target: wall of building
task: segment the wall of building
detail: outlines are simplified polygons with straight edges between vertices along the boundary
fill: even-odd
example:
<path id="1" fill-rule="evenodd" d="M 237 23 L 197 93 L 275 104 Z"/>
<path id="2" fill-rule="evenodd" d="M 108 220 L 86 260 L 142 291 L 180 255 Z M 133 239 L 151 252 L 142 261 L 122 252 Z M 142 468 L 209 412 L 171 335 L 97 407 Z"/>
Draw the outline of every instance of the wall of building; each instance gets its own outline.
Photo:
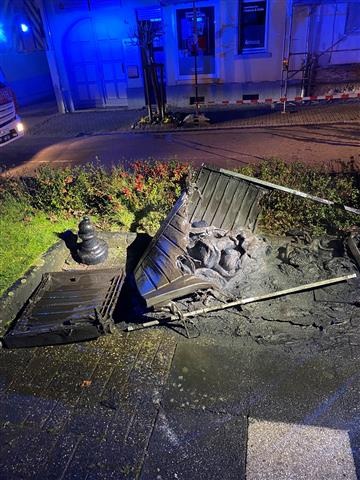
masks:
<path id="1" fill-rule="evenodd" d="M 92 22 L 97 45 L 103 41 L 116 42 L 118 55 L 116 68 L 122 68 L 121 84 L 123 89 L 123 99 L 101 100 L 102 89 L 111 88 L 110 82 L 104 84 L 105 70 L 99 73 L 103 66 L 101 59 L 89 60 L 94 62 L 94 81 L 85 88 L 97 90 L 99 99 L 92 104 L 96 108 L 116 106 L 126 106 L 130 108 L 140 108 L 144 106 L 143 76 L 139 49 L 133 39 L 136 28 L 136 9 L 160 5 L 157 0 L 142 0 L 135 3 L 129 0 L 118 2 L 111 0 L 90 0 L 91 11 L 86 0 L 68 1 L 55 0 L 51 2 L 44 1 L 49 37 L 48 61 L 51 66 L 54 88 L 63 101 L 66 111 L 81 107 L 81 102 L 74 106 L 74 72 L 69 71 L 75 66 L 69 66 L 69 59 L 76 57 L 76 52 L 72 51 L 81 40 L 81 32 L 73 33 L 81 22 Z M 265 48 L 261 51 L 243 54 L 239 54 L 238 42 L 239 36 L 239 0 L 197 0 L 196 5 L 201 8 L 214 7 L 215 32 L 214 71 L 210 74 L 199 74 L 199 95 L 207 102 L 220 103 L 224 100 L 235 101 L 254 96 L 260 99 L 279 98 L 282 94 L 281 86 L 284 39 L 286 29 L 289 25 L 289 0 L 267 0 L 267 26 L 265 38 Z M 347 3 L 323 4 L 309 8 L 309 1 L 296 7 L 293 22 L 290 50 L 294 52 L 308 51 L 317 52 L 323 51 L 336 41 L 341 39 L 341 47 L 349 49 L 347 53 L 328 53 L 320 55 L 319 63 L 322 68 L 330 65 L 359 63 L 359 50 L 349 51 L 358 46 L 359 35 L 343 35 L 347 27 Z M 192 9 L 192 1 L 165 0 L 161 2 L 164 28 L 164 49 L 167 95 L 168 103 L 173 106 L 187 106 L 194 95 L 194 79 L 192 75 L 179 75 L 178 27 L 176 17 L 177 9 Z M 287 93 L 289 97 L 300 94 L 301 71 L 291 80 Z M 294 55 L 291 60 L 291 68 L 300 68 L 305 57 Z M 60 3 L 66 6 L 61 10 Z M 78 88 L 84 88 L 79 83 Z"/>
<path id="2" fill-rule="evenodd" d="M 360 63 L 360 16 L 357 19 L 359 28 L 351 31 L 349 16 L 356 13 L 350 10 L 356 2 L 343 2 L 339 3 L 335 2 L 334 4 L 330 4 L 322 5 L 318 7 L 315 14 L 316 20 L 316 28 L 314 35 L 312 47 L 312 51 L 318 54 L 318 64 L 323 67 L 328 65 Z M 340 50 L 336 53 L 332 50 Z M 357 14 L 360 14 L 360 7 Z"/>
<path id="3" fill-rule="evenodd" d="M 298 68 L 299 72 L 294 78 L 301 79 L 302 74 L 300 70 L 301 64 L 306 62 L 306 55 L 302 53 L 296 55 L 297 52 L 308 52 L 313 62 L 310 91 L 312 95 L 322 95 L 343 92 L 351 92 L 359 88 L 360 79 L 357 75 L 360 64 L 360 2 L 357 7 L 359 16 L 352 18 L 356 4 L 352 2 L 331 2 L 311 5 L 300 1 L 294 6 L 293 13 L 292 38 L 290 50 L 292 54 L 290 61 L 291 68 Z"/>
<path id="4" fill-rule="evenodd" d="M 46 4 L 44 9 L 49 30 L 51 34 L 51 57 L 53 61 L 54 77 L 55 87 L 60 93 L 63 98 L 66 110 L 72 110 L 75 106 L 71 100 L 74 93 L 68 59 L 69 52 L 74 44 L 69 36 L 76 26 L 88 19 L 92 22 L 97 44 L 102 41 L 116 42 L 116 49 L 119 56 L 119 66 L 123 73 L 123 86 L 125 90 L 126 100 L 124 96 L 123 106 L 131 108 L 143 107 L 144 103 L 142 72 L 139 49 L 134 38 L 134 31 L 136 31 L 136 19 L 134 3 L 130 1 L 114 2 L 101 0 L 91 1 L 91 11 L 87 7 L 87 2 L 78 2 L 78 8 L 65 8 L 61 10 L 57 7 L 61 2 L 57 1 Z M 102 77 L 106 76 L 106 72 L 96 72 L 98 83 L 102 83 Z M 98 103 L 93 107 L 103 107 L 120 106 L 115 104 L 107 104 L 105 99 L 104 104 Z M 102 59 L 89 58 L 89 62 L 96 61 L 98 69 Z M 151 0 L 141 2 L 142 6 L 154 4 Z M 137 70 L 138 76 L 134 75 Z"/>
<path id="5" fill-rule="evenodd" d="M 5 2 L 0 8 L 0 67 L 3 72 L 8 83 L 15 93 L 19 105 L 23 106 L 54 98 L 54 93 L 45 51 L 43 50 L 36 50 L 32 42 L 26 42 L 26 35 L 31 36 L 31 31 L 24 35 L 22 43 L 20 35 L 21 4 L 15 0 L 12 2 Z"/>
<path id="6" fill-rule="evenodd" d="M 268 22 L 266 34 L 266 47 L 263 52 L 256 53 L 238 54 L 239 18 L 239 2 L 235 0 L 222 0 L 218 1 L 197 1 L 197 7 L 214 6 L 215 10 L 215 40 L 216 76 L 199 76 L 199 95 L 205 97 L 205 102 L 220 102 L 224 100 L 234 101 L 243 99 L 243 95 L 258 95 L 259 99 L 280 97 L 280 86 L 282 63 L 283 40 L 285 30 L 286 8 L 287 0 L 273 0 L 268 2 Z M 189 8 L 189 4 L 168 5 L 164 10 L 164 21 L 166 28 L 166 65 L 169 96 L 169 102 L 176 105 L 189 104 L 189 96 L 194 96 L 193 79 L 186 80 L 178 75 L 176 66 L 177 56 L 176 8 Z"/>
<path id="7" fill-rule="evenodd" d="M 36 52 L 27 54 L 23 53 L 10 52 L 6 54 L 0 54 L 0 66 L 9 85 L 15 93 L 19 106 L 23 106 L 54 98 L 54 93 L 46 57 L 44 52 Z"/>

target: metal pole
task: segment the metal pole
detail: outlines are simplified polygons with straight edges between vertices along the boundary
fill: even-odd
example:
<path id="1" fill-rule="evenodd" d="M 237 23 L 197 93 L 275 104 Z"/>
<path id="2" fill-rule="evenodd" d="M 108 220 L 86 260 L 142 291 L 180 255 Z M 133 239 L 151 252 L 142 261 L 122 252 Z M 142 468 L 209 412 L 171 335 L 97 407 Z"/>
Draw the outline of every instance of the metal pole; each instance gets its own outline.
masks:
<path id="1" fill-rule="evenodd" d="M 311 78 L 310 79 L 311 71 L 311 63 L 313 60 L 312 52 L 313 50 L 313 39 L 310 39 L 313 29 L 314 15 L 315 7 L 311 5 L 309 8 L 308 17 L 307 29 L 306 33 L 305 46 L 305 55 L 303 68 L 302 73 L 302 80 L 301 91 L 300 96 L 303 97 L 311 94 L 310 90 L 310 86 Z"/>
<path id="2" fill-rule="evenodd" d="M 215 311 L 226 309 L 235 306 L 243 305 L 256 302 L 296 293 L 305 291 L 319 287 L 333 284 L 349 280 L 357 277 L 356 273 L 319 281 L 290 288 L 253 297 L 246 298 L 223 304 L 219 304 L 211 307 L 206 307 L 201 309 L 188 312 L 177 315 L 172 315 L 167 319 L 162 322 L 157 320 L 146 322 L 137 326 L 131 326 L 127 327 L 127 331 L 133 331 L 149 327 L 156 326 L 161 324 L 195 316 Z"/>
<path id="3" fill-rule="evenodd" d="M 286 21 L 284 38 L 283 55 L 283 68 L 286 72 L 285 77 L 284 88 L 285 89 L 281 88 L 282 93 L 282 97 L 284 98 L 283 104 L 283 108 L 282 113 L 285 114 L 286 112 L 286 100 L 288 93 L 288 78 L 290 62 L 290 56 L 292 33 L 292 29 L 294 10 L 294 6 L 291 0 L 289 0 L 286 14 L 289 18 L 288 31 L 286 31 L 287 19 Z"/>
<path id="4" fill-rule="evenodd" d="M 281 191 L 299 196 L 303 198 L 309 199 L 323 204 L 340 208 L 348 212 L 360 215 L 360 210 L 355 208 L 336 203 L 336 202 L 319 197 L 303 192 L 266 181 L 256 178 L 248 176 L 235 172 L 224 169 L 220 169 L 220 172 L 237 177 L 242 179 L 259 185 L 264 187 Z"/>
<path id="5" fill-rule="evenodd" d="M 197 62 L 198 50 L 198 46 L 197 23 L 197 16 L 195 0 L 193 2 L 193 40 L 194 62 L 194 66 L 195 72 L 194 70 L 195 78 L 195 105 L 196 117 L 198 117 L 199 113 L 198 90 L 198 66 Z"/>

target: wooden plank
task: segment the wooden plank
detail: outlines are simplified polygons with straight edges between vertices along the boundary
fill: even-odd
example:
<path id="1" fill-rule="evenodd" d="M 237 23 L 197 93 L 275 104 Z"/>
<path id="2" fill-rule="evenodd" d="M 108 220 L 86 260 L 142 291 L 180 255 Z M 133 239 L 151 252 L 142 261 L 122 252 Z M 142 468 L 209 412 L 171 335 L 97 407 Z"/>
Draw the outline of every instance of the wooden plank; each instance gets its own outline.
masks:
<path id="1" fill-rule="evenodd" d="M 162 272 L 155 263 L 150 256 L 143 260 L 142 268 L 147 276 L 151 281 L 156 289 L 157 289 L 168 284 L 169 283 L 167 279 L 163 274 Z"/>
<path id="2" fill-rule="evenodd" d="M 189 221 L 191 224 L 193 217 L 194 213 L 201 199 L 201 195 L 207 183 L 208 179 L 210 175 L 210 171 L 206 168 L 202 168 L 199 173 L 198 177 L 196 180 L 196 188 L 193 193 L 190 199 L 189 208 L 188 213 Z"/>
<path id="3" fill-rule="evenodd" d="M 247 189 L 247 190 L 237 214 L 233 222 L 232 229 L 247 228 L 248 224 L 247 220 L 251 209 L 253 204 L 257 197 L 257 192 L 256 188 L 250 184 Z"/>
<path id="4" fill-rule="evenodd" d="M 228 183 L 228 176 L 219 175 L 217 181 L 215 188 L 209 203 L 203 215 L 203 220 L 205 220 L 208 225 L 213 225 L 213 218 L 214 218 L 223 198 L 226 187 Z"/>
<path id="5" fill-rule="evenodd" d="M 212 224 L 213 225 L 218 228 L 223 228 L 223 223 L 230 206 L 235 193 L 238 186 L 238 181 L 230 178 L 225 190 L 222 198 L 218 208 L 213 219 Z"/>
<path id="6" fill-rule="evenodd" d="M 156 264 L 161 271 L 163 275 L 169 283 L 173 281 L 182 276 L 181 270 L 176 266 L 176 262 L 178 255 L 172 253 L 172 259 L 163 253 L 162 249 L 157 246 L 155 251 L 156 257 Z"/>
<path id="7" fill-rule="evenodd" d="M 223 221 L 222 228 L 227 229 L 231 229 L 237 216 L 247 192 L 248 186 L 245 182 L 239 182 L 237 189 L 232 199 L 231 203 Z"/>
<path id="8" fill-rule="evenodd" d="M 219 175 L 219 173 L 211 171 L 209 176 L 205 188 L 201 192 L 201 198 L 195 210 L 191 220 L 191 224 L 195 221 L 199 221 L 203 219 L 203 215 L 212 197 L 214 190 L 216 186 Z"/>

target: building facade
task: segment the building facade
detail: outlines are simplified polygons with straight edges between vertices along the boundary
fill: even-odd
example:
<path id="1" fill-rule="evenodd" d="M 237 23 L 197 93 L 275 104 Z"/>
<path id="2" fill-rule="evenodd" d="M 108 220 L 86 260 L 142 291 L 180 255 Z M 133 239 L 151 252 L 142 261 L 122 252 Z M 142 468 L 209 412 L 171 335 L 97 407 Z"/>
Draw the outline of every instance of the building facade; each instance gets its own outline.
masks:
<path id="1" fill-rule="evenodd" d="M 34 28 L 30 31 L 27 11 L 23 0 L 1 0 L 0 5 L 0 75 L 12 89 L 15 94 L 18 104 L 22 106 L 54 98 L 53 86 L 46 54 L 46 46 L 44 42 L 42 32 L 36 31 L 36 28 L 42 28 L 42 22 L 39 10 L 32 11 L 34 24 Z"/>
<path id="2" fill-rule="evenodd" d="M 325 93 L 335 89 L 354 89 L 360 86 L 359 72 L 360 58 L 360 1 L 296 0 L 203 0 L 190 1 L 170 0 L 21 0 L 25 3 L 36 5 L 41 12 L 48 65 L 60 111 L 72 111 L 87 108 L 125 107 L 136 108 L 144 106 L 143 60 L 140 51 L 137 32 L 140 24 L 155 25 L 159 33 L 154 39 L 152 47 L 157 63 L 163 64 L 167 103 L 172 106 L 186 106 L 194 102 L 194 80 L 196 74 L 199 86 L 198 94 L 201 101 L 215 104 L 229 101 L 278 99 L 284 96 L 291 97 L 311 94 L 322 89 Z"/>

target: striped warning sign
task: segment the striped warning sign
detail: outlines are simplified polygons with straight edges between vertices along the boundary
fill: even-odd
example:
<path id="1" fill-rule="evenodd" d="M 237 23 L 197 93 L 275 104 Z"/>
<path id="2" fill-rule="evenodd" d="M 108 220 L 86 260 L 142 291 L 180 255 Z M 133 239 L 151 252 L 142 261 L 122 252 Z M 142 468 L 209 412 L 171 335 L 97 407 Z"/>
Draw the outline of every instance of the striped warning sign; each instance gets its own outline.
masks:
<path id="1" fill-rule="evenodd" d="M 287 103 L 289 102 L 300 103 L 312 101 L 319 101 L 323 100 L 328 101 L 339 99 L 341 100 L 354 99 L 360 99 L 360 91 L 356 91 L 356 92 L 327 95 L 318 96 L 316 95 L 303 97 L 301 96 L 290 97 L 270 98 L 261 99 L 241 100 L 232 100 L 210 101 L 205 102 L 206 105 L 219 105 L 219 103 L 223 105 L 231 105 L 254 104 L 264 104 Z"/>

